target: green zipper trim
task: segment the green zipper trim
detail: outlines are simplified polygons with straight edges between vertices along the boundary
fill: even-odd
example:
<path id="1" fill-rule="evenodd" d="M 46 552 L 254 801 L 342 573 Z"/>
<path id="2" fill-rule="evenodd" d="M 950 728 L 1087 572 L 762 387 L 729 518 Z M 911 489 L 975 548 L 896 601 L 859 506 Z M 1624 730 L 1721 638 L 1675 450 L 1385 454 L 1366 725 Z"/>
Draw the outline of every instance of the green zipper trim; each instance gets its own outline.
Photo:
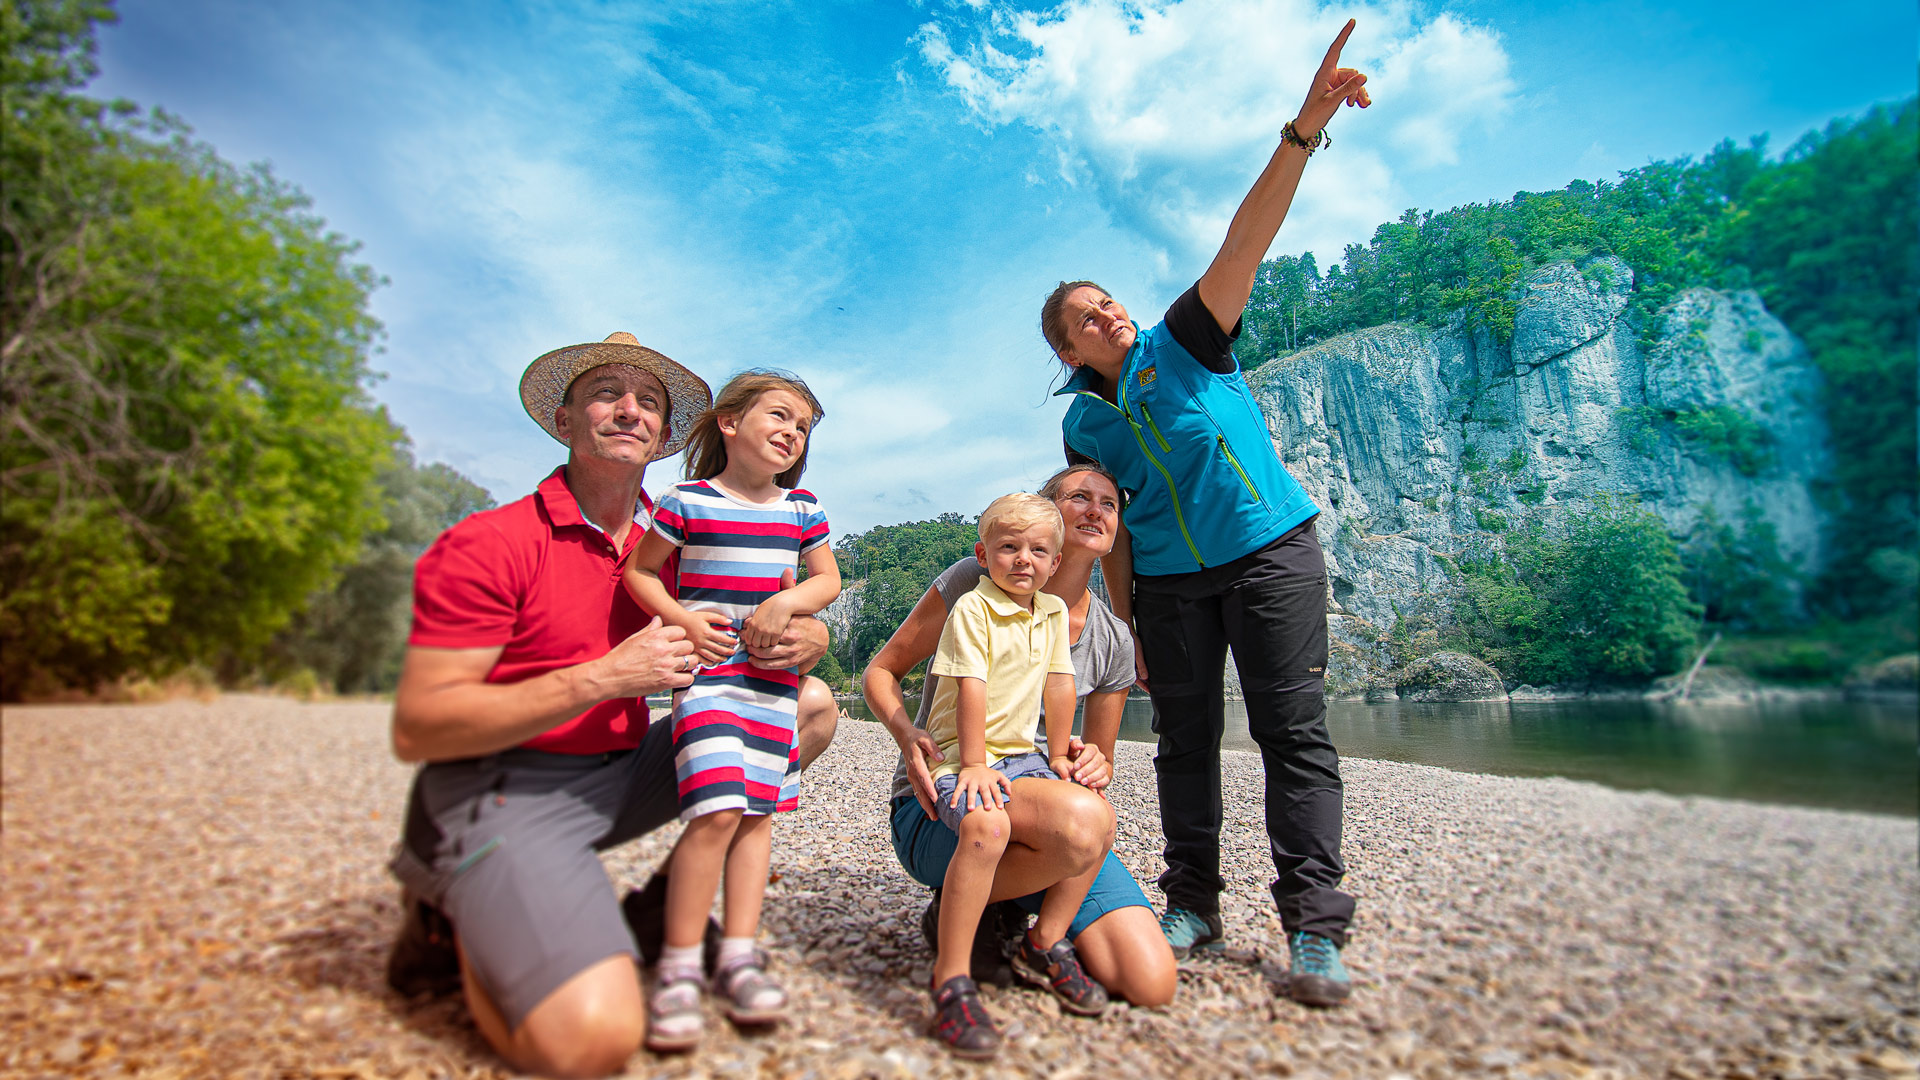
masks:
<path id="1" fill-rule="evenodd" d="M 1171 453 L 1171 447 L 1158 428 L 1146 405 L 1142 403 L 1142 415 L 1153 432 L 1161 449 L 1162 453 Z"/>
<path id="2" fill-rule="evenodd" d="M 1090 397 L 1119 412 L 1135 436 L 1143 454 L 1162 476 L 1168 487 L 1177 525 L 1193 559 L 1200 568 L 1204 569 L 1206 565 L 1191 537 L 1181 509 L 1177 488 L 1170 474 L 1159 459 L 1155 458 L 1140 433 L 1140 426 L 1127 410 L 1125 384 L 1123 380 L 1120 392 L 1123 403 L 1117 406 L 1095 392 L 1082 390 L 1075 393 Z M 1156 427 L 1154 433 L 1164 447 L 1168 446 Z M 1143 414 L 1147 411 L 1142 405 Z"/>
<path id="3" fill-rule="evenodd" d="M 1222 452 L 1251 495 L 1257 500 L 1264 501 L 1232 452 L 1224 435 L 1217 435 L 1216 439 Z"/>

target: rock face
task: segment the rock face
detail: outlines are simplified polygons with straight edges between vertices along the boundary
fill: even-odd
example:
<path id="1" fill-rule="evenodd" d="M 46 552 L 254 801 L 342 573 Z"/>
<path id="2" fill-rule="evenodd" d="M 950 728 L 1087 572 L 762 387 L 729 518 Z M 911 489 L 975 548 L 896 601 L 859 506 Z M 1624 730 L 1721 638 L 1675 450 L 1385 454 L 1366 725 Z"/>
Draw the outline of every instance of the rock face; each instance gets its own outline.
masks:
<path id="1" fill-rule="evenodd" d="M 1823 515 L 1812 490 L 1830 469 L 1828 436 L 1816 403 L 1822 384 L 1803 347 L 1752 293 L 1692 289 L 1667 308 L 1650 346 L 1625 319 L 1634 277 L 1625 262 L 1607 257 L 1578 268 L 1565 262 L 1539 270 L 1525 285 L 1511 341 L 1503 345 L 1484 332 L 1389 325 L 1342 336 L 1259 368 L 1247 380 L 1268 421 L 1283 461 L 1324 511 L 1318 524 L 1331 575 L 1332 690 L 1353 692 L 1383 677 L 1385 637 L 1403 618 L 1440 612 L 1450 580 L 1446 559 L 1524 515 L 1605 493 L 1635 497 L 1681 534 L 1710 506 L 1722 521 L 1738 522 L 1751 505 L 1776 531 L 1782 556 L 1804 571 L 1820 568 Z M 1713 422 L 1741 436 L 1734 449 L 1710 434 Z"/>
<path id="2" fill-rule="evenodd" d="M 1508 695 L 1500 674 L 1480 660 L 1459 652 L 1441 651 L 1414 661 L 1399 676 L 1397 682 L 1398 695 L 1401 699 L 1422 702 L 1453 702 L 1506 700 Z"/>

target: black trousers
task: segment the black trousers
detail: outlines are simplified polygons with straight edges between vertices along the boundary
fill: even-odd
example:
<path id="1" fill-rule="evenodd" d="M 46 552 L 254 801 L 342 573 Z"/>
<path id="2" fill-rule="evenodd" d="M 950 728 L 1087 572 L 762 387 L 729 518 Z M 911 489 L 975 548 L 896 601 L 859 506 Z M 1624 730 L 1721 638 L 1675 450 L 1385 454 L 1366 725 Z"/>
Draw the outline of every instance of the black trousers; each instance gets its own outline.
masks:
<path id="1" fill-rule="evenodd" d="M 1325 610 L 1327 589 L 1324 558 L 1312 520 L 1238 561 L 1185 574 L 1134 578 L 1134 615 L 1146 661 L 1158 746 L 1155 764 L 1168 870 L 1158 879 L 1170 906 L 1216 914 L 1224 884 L 1218 868 L 1222 812 L 1220 747 L 1224 726 L 1224 661 L 1231 646 L 1244 692 L 1251 736 L 1261 752 L 1265 775 L 1265 823 L 1277 876 L 1271 888 L 1287 932 L 1309 931 L 1344 945 L 1355 901 L 1337 888 L 1345 874 L 1340 852 L 1344 796 L 1337 753 L 1327 732 L 1324 681 L 1328 652 Z"/>

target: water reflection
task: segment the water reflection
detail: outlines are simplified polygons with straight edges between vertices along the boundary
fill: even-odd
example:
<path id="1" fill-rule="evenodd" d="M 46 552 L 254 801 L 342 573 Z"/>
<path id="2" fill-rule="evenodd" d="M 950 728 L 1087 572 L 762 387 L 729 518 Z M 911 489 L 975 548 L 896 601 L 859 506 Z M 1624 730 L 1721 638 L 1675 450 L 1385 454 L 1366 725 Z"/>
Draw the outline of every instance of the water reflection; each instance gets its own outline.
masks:
<path id="1" fill-rule="evenodd" d="M 1920 718 L 1911 704 L 1832 701 L 1772 702 L 1733 706 L 1627 700 L 1505 703 L 1331 702 L 1328 725 L 1343 756 L 1417 763 L 1464 771 L 1520 776 L 1564 776 L 1622 789 L 1707 795 L 1915 816 L 1920 813 Z M 1132 698 L 1123 717 L 1121 739 L 1153 743 L 1150 703 Z M 1228 702 L 1223 746 L 1253 752 L 1243 703 Z M 853 713 L 867 719 L 864 707 L 855 703 Z"/>

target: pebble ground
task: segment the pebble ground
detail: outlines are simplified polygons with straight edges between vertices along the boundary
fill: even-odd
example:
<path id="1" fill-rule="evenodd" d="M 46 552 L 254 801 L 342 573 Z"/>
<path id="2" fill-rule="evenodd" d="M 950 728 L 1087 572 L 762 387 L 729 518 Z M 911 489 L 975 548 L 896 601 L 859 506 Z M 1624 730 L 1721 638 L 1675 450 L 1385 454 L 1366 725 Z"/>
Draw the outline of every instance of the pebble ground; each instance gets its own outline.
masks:
<path id="1" fill-rule="evenodd" d="M 1346 859 L 1359 910 L 1347 959 L 1358 984 L 1349 1008 L 1314 1013 L 1273 996 L 1286 948 L 1265 887 L 1271 872 L 1260 822 L 1258 759 L 1226 754 L 1225 909 L 1231 949 L 1184 965 L 1176 1002 L 1163 1009 L 1116 1008 L 1097 1021 L 1063 1016 L 1041 992 L 987 988 L 984 1001 L 1014 1034 L 990 1066 L 955 1062 L 924 1034 L 929 956 L 917 929 L 926 894 L 894 862 L 884 810 L 894 746 L 879 726 L 849 721 L 806 779 L 801 810 L 779 822 L 764 934 L 798 1008 L 779 1033 L 742 1038 L 716 1017 L 696 1054 L 631 1059 L 633 1075 L 718 1078 L 1225 1077 L 1912 1078 L 1920 1056 L 1920 932 L 1916 820 L 1615 791 L 1577 782 L 1480 776 L 1389 762 L 1347 761 Z M 410 772 L 387 749 L 387 707 L 231 696 L 151 705 L 10 707 L 4 711 L 4 817 L 0 819 L 0 1076 L 419 1078 L 511 1075 L 474 1034 L 458 999 L 401 999 L 383 985 L 384 953 L 400 918 L 385 866 Z M 1149 746 L 1122 744 L 1114 792 L 1121 854 L 1157 901 L 1158 829 Z M 619 887 L 638 886 L 671 848 L 671 828 L 608 855 L 607 871 Z"/>

